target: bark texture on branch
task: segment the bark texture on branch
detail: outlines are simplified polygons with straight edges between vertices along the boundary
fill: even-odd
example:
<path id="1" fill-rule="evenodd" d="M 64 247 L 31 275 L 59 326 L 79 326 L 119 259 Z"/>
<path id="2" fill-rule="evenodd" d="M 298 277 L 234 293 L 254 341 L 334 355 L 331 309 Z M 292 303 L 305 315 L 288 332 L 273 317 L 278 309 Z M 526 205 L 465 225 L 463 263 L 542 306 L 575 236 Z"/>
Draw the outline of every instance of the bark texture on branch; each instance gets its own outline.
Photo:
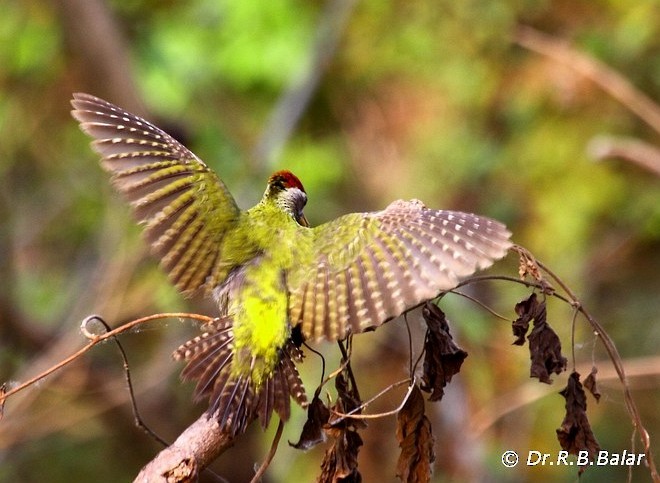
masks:
<path id="1" fill-rule="evenodd" d="M 197 481 L 200 472 L 233 444 L 233 440 L 230 435 L 220 430 L 217 420 L 204 413 L 179 436 L 173 444 L 163 450 L 150 462 L 144 466 L 134 481 L 136 483 L 160 483 L 180 483 Z"/>

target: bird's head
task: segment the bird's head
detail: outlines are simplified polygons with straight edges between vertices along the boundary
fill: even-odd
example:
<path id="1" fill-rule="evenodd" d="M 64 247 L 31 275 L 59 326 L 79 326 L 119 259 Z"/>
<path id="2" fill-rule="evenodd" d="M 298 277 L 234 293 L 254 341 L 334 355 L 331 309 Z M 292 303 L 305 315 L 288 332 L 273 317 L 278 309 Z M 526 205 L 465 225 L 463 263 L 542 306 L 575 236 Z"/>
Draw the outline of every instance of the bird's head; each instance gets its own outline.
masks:
<path id="1" fill-rule="evenodd" d="M 304 187 L 298 178 L 292 172 L 285 170 L 276 172 L 270 176 L 264 196 L 264 199 L 277 204 L 280 209 L 291 216 L 302 226 L 308 227 L 309 223 L 305 217 L 303 210 L 307 202 L 307 196 Z"/>

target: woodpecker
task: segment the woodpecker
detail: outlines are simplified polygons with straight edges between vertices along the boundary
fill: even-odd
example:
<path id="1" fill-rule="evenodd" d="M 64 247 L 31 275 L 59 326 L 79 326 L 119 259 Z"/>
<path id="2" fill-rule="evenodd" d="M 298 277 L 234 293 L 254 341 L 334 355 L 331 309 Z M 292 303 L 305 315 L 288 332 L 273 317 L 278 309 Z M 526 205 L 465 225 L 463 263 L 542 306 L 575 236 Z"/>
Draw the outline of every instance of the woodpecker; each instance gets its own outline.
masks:
<path id="1" fill-rule="evenodd" d="M 291 398 L 304 407 L 308 401 L 295 364 L 303 358 L 300 347 L 303 340 L 341 340 L 351 333 L 370 331 L 417 305 L 455 287 L 460 279 L 488 267 L 511 247 L 507 228 L 495 220 L 462 212 L 428 209 L 420 200 L 395 201 L 381 211 L 349 214 L 312 228 L 303 213 L 308 197 L 300 180 L 289 171 L 278 171 L 269 178 L 262 200 L 252 208 L 242 212 L 222 180 L 200 158 L 155 125 L 108 102 L 88 94 L 74 93 L 72 114 L 84 132 L 93 138 L 92 148 L 102 156 L 101 166 L 111 174 L 114 187 L 129 201 L 151 247 L 175 286 L 184 294 L 201 293 L 217 302 L 219 316 L 201 329 L 203 333 L 175 350 L 174 359 L 187 361 L 181 378 L 196 381 L 195 399 L 209 399 L 208 413 L 217 419 L 224 432 L 236 437 L 257 417 L 265 428 L 274 412 L 285 422 L 289 416 Z"/>

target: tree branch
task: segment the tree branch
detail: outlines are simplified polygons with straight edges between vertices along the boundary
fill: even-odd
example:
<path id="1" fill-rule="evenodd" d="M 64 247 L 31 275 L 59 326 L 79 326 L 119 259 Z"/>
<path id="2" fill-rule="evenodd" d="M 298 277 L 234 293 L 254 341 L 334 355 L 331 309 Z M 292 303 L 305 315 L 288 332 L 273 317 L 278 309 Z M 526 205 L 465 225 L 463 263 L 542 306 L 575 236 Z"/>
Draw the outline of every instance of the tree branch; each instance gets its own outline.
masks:
<path id="1" fill-rule="evenodd" d="M 292 79 L 290 84 L 279 100 L 271 115 L 267 125 L 253 153 L 253 158 L 261 170 L 266 165 L 272 165 L 279 155 L 283 147 L 303 114 L 318 86 L 326 69 L 332 60 L 357 0 L 328 0 L 322 14 L 318 29 L 317 37 L 312 47 L 310 58 L 303 73 Z"/>
<path id="2" fill-rule="evenodd" d="M 631 138 L 621 138 L 610 136 L 598 136 L 591 140 L 587 149 L 590 155 L 599 160 L 603 160 L 617 158 L 635 164 L 651 172 L 657 176 L 660 176 L 660 149 L 653 145 L 637 139 Z"/>
<path id="3" fill-rule="evenodd" d="M 618 72 L 602 62 L 573 48 L 566 42 L 543 33 L 527 26 L 520 26 L 515 34 L 514 40 L 519 45 L 529 50 L 548 57 L 569 67 L 592 81 L 638 116 L 657 132 L 660 133 L 660 107 L 649 97 L 640 91 L 627 79 Z"/>
<path id="4" fill-rule="evenodd" d="M 227 433 L 220 429 L 217 419 L 210 416 L 205 412 L 179 436 L 173 444 L 163 450 L 150 462 L 144 466 L 134 481 L 136 483 L 159 483 L 173 483 L 197 481 L 199 473 L 233 444 L 233 438 Z"/>
<path id="5" fill-rule="evenodd" d="M 50 2 L 58 13 L 62 24 L 67 48 L 75 57 L 79 64 L 79 70 L 83 78 L 85 89 L 103 97 L 111 99 L 128 110 L 144 117 L 146 112 L 137 89 L 130 60 L 130 49 L 125 35 L 107 3 L 102 0 L 56 0 Z"/>

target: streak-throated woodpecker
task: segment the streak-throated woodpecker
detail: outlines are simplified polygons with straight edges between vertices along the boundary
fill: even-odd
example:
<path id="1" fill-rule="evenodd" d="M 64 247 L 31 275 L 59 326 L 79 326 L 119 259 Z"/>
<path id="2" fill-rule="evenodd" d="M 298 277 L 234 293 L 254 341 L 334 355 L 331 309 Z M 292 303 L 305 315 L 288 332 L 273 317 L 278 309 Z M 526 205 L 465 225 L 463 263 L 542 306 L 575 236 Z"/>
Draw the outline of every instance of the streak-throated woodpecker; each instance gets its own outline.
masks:
<path id="1" fill-rule="evenodd" d="M 444 291 L 454 288 L 459 280 L 491 265 L 508 251 L 510 234 L 500 222 L 467 213 L 429 209 L 417 200 L 393 202 L 382 211 L 350 214 L 311 228 L 302 212 L 308 198 L 300 180 L 289 171 L 278 171 L 270 177 L 261 202 L 243 212 L 219 177 L 199 158 L 171 136 L 149 122 L 92 95 L 77 93 L 72 101 L 73 113 L 84 132 L 94 138 L 92 146 L 102 157 L 102 167 L 111 174 L 114 187 L 128 199 L 156 255 L 178 289 L 186 294 L 200 291 L 217 301 L 219 317 L 203 327 L 203 334 L 178 347 L 173 357 L 187 361 L 182 378 L 197 381 L 195 397 L 209 399 L 209 412 L 231 436 L 241 433 L 257 416 L 265 428 L 274 410 L 283 421 L 289 418 L 291 397 L 303 406 L 307 399 L 294 362 L 301 360 L 301 338 L 335 340 L 376 327 Z"/>

